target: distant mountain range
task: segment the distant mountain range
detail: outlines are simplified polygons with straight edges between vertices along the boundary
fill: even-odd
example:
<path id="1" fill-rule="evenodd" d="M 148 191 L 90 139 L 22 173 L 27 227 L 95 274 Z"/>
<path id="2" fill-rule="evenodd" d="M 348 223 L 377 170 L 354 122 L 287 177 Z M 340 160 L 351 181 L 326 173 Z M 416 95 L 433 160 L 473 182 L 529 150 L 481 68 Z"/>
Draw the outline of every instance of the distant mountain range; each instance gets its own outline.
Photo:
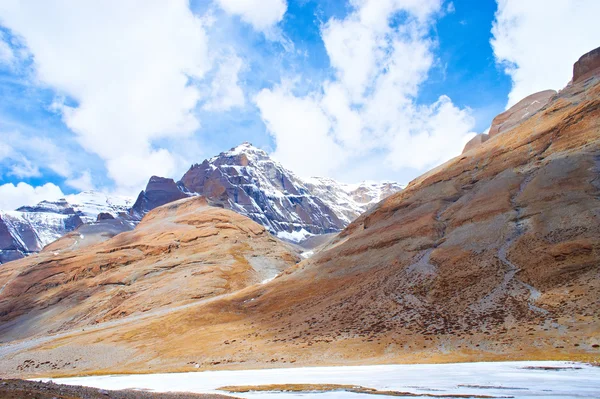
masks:
<path id="1" fill-rule="evenodd" d="M 300 242 L 315 235 L 339 232 L 362 213 L 386 197 L 401 190 L 402 186 L 394 182 L 365 182 L 358 184 L 344 184 L 331 179 L 317 177 L 302 179 L 269 157 L 266 152 L 246 142 L 199 164 L 192 165 L 179 182 L 166 178 L 153 176 L 134 202 L 130 197 L 108 195 L 97 191 L 85 191 L 54 202 L 44 201 L 35 206 L 25 206 L 13 211 L 0 211 L 0 263 L 11 261 L 42 250 L 48 244 L 83 225 L 94 224 L 93 228 L 85 227 L 84 231 L 102 235 L 103 229 L 108 230 L 107 238 L 119 232 L 132 229 L 150 210 L 176 200 L 197 195 L 205 196 L 210 203 L 242 214 L 261 224 L 278 237 L 293 242 Z M 107 222 L 108 218 L 116 218 L 118 222 Z"/>

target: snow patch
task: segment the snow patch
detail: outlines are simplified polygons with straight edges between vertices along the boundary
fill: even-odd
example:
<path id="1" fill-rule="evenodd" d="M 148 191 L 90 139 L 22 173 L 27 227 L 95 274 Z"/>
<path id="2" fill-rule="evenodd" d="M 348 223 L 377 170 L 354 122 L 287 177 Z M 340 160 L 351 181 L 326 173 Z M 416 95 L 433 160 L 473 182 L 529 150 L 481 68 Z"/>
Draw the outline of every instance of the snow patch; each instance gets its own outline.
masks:
<path id="1" fill-rule="evenodd" d="M 301 230 L 297 231 L 289 232 L 285 231 L 281 231 L 277 233 L 277 237 L 281 239 L 287 240 L 293 242 L 298 243 L 313 235 L 307 231 L 303 228 Z"/>
<path id="2" fill-rule="evenodd" d="M 600 391 L 600 368 L 580 363 L 529 361 L 525 362 L 493 362 L 446 364 L 422 364 L 336 367 L 316 367 L 250 370 L 213 371 L 195 372 L 195 363 L 191 365 L 188 373 L 98 376 L 52 379 L 55 383 L 86 386 L 102 389 L 139 389 L 161 392 L 174 391 L 200 393 L 222 393 L 216 389 L 225 386 L 283 384 L 329 384 L 358 385 L 369 388 L 435 395 L 482 395 L 520 399 L 531 398 L 560 398 L 564 399 L 587 398 L 597 398 Z M 326 398 L 330 399 L 355 398 L 394 398 L 390 396 L 359 395 L 341 391 L 327 393 L 259 392 L 240 393 L 234 396 L 246 398 L 286 399 L 298 397 L 313 399 Z"/>

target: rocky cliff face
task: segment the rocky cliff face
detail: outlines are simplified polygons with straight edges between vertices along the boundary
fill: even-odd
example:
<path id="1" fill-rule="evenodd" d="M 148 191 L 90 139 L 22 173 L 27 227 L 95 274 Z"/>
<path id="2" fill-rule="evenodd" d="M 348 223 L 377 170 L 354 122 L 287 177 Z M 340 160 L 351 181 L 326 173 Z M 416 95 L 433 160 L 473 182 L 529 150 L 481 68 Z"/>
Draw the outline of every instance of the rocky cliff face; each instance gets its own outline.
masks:
<path id="1" fill-rule="evenodd" d="M 102 193 L 93 191 L 87 191 L 77 194 L 68 196 L 57 201 L 43 201 L 34 206 L 23 206 L 14 211 L 0 211 L 0 264 L 26 256 L 40 251 L 47 245 L 82 225 L 96 221 L 97 215 L 101 213 L 106 213 L 115 216 L 128 210 L 132 200 L 126 197 L 108 196 Z"/>
<path id="2" fill-rule="evenodd" d="M 600 76 L 595 75 L 568 86 L 532 115 L 475 148 L 414 180 L 406 189 L 389 197 L 351 223 L 324 249 L 265 284 L 256 285 L 192 308 L 177 309 L 142 320 L 133 318 L 125 325 L 107 325 L 88 333 L 74 332 L 37 349 L 24 350 L 3 359 L 3 368 L 9 372 L 28 359 L 74 359 L 82 354 L 99 360 L 60 373 L 80 373 L 97 369 L 106 346 L 136 356 L 120 357 L 105 372 L 149 371 L 148 365 L 164 370 L 191 370 L 190 359 L 205 368 L 335 364 L 545 359 L 595 360 L 600 354 L 598 302 L 600 295 Z M 11 293 L 23 292 L 24 286 L 10 286 L 11 276 L 24 274 L 16 270 L 0 276 L 0 284 L 8 284 Z M 115 259 L 118 268 L 103 260 L 97 270 L 129 267 L 128 258 Z M 187 264 L 188 259 L 174 256 L 162 259 L 157 265 Z M 137 256 L 139 249 L 122 244 L 120 256 Z M 51 273 L 51 268 L 35 266 L 30 273 Z M 85 268 L 80 272 L 87 276 L 96 273 Z M 143 242 L 152 248 L 152 240 Z M 130 280 L 112 280 L 127 284 Z"/>
<path id="3" fill-rule="evenodd" d="M 129 211 L 129 215 L 136 221 L 141 221 L 145 214 L 158 207 L 180 199 L 185 198 L 190 196 L 181 184 L 176 184 L 174 180 L 156 176 L 152 176 L 148 182 L 145 189 L 138 195 L 137 199 Z"/>
<path id="4" fill-rule="evenodd" d="M 600 69 L 600 46 L 584 55 L 574 64 L 573 73 L 573 83 L 576 83 L 598 74 Z"/>

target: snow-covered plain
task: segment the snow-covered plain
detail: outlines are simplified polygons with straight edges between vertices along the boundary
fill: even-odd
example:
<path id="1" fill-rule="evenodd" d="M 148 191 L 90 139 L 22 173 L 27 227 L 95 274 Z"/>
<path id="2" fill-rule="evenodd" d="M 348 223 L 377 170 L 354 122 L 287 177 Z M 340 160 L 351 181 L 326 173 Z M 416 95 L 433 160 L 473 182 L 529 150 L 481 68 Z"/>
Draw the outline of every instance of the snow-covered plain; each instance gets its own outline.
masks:
<path id="1" fill-rule="evenodd" d="M 380 390 L 389 390 L 415 393 L 442 395 L 462 394 L 523 399 L 530 398 L 562 398 L 566 399 L 585 398 L 600 398 L 600 368 L 578 363 L 560 362 L 497 362 L 487 363 L 432 364 L 297 368 L 229 371 L 215 371 L 161 374 L 101 376 L 54 379 L 55 383 L 90 386 L 105 389 L 145 389 L 160 392 L 175 391 L 201 393 L 214 393 L 221 386 L 279 384 L 334 384 L 359 385 Z M 339 391 L 324 393 L 255 392 L 231 395 L 236 397 L 249 398 L 286 399 L 295 397 L 323 399 L 358 398 L 393 398 L 389 396 L 377 396 Z"/>

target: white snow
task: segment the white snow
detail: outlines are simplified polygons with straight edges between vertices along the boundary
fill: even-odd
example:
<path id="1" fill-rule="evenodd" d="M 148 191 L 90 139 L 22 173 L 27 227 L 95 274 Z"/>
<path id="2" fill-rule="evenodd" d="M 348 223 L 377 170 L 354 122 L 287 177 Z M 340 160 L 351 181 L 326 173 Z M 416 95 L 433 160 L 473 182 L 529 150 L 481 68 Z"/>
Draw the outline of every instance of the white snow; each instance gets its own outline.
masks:
<path id="1" fill-rule="evenodd" d="M 73 208 L 76 211 L 82 212 L 84 222 L 91 222 L 95 221 L 99 213 L 109 213 L 116 217 L 119 212 L 127 212 L 129 208 L 133 205 L 135 199 L 131 197 L 116 195 L 111 195 L 97 191 L 90 190 L 76 194 L 68 195 L 64 198 Z"/>
<path id="2" fill-rule="evenodd" d="M 311 236 L 313 236 L 314 235 L 302 228 L 301 230 L 297 231 L 289 232 L 285 231 L 281 231 L 277 233 L 277 237 L 279 238 L 298 243 Z"/>
<path id="3" fill-rule="evenodd" d="M 564 362 L 522 362 L 394 365 L 338 367 L 292 368 L 280 369 L 195 372 L 183 373 L 101 376 L 53 379 L 57 383 L 88 386 L 104 389 L 140 389 L 162 392 L 175 391 L 201 393 L 216 393 L 218 387 L 236 385 L 293 384 L 304 383 L 358 385 L 375 389 L 439 395 L 454 394 L 485 395 L 520 399 L 533 398 L 559 398 L 563 399 L 586 398 L 600 398 L 600 368 L 583 364 Z M 349 393 L 341 391 L 326 393 L 251 393 L 235 394 L 236 397 L 253 398 L 285 399 L 298 397 L 320 399 L 365 398 L 374 399 L 391 397 Z M 552 367 L 556 370 L 543 370 L 539 367 Z"/>
<path id="4" fill-rule="evenodd" d="M 405 185 L 401 185 L 395 182 L 387 181 L 364 181 L 360 183 L 352 184 L 340 183 L 333 179 L 321 177 L 312 177 L 304 179 L 305 185 L 312 192 L 323 200 L 336 214 L 340 219 L 349 223 L 357 216 L 368 210 L 389 195 L 405 188 Z"/>
<path id="5" fill-rule="evenodd" d="M 34 232 L 38 243 L 41 248 L 59 238 L 66 233 L 65 222 L 70 216 L 61 214 L 42 212 L 1 211 L 0 216 L 6 225 L 10 232 L 12 237 L 24 248 L 28 248 L 22 238 L 22 234 L 29 230 Z"/>

